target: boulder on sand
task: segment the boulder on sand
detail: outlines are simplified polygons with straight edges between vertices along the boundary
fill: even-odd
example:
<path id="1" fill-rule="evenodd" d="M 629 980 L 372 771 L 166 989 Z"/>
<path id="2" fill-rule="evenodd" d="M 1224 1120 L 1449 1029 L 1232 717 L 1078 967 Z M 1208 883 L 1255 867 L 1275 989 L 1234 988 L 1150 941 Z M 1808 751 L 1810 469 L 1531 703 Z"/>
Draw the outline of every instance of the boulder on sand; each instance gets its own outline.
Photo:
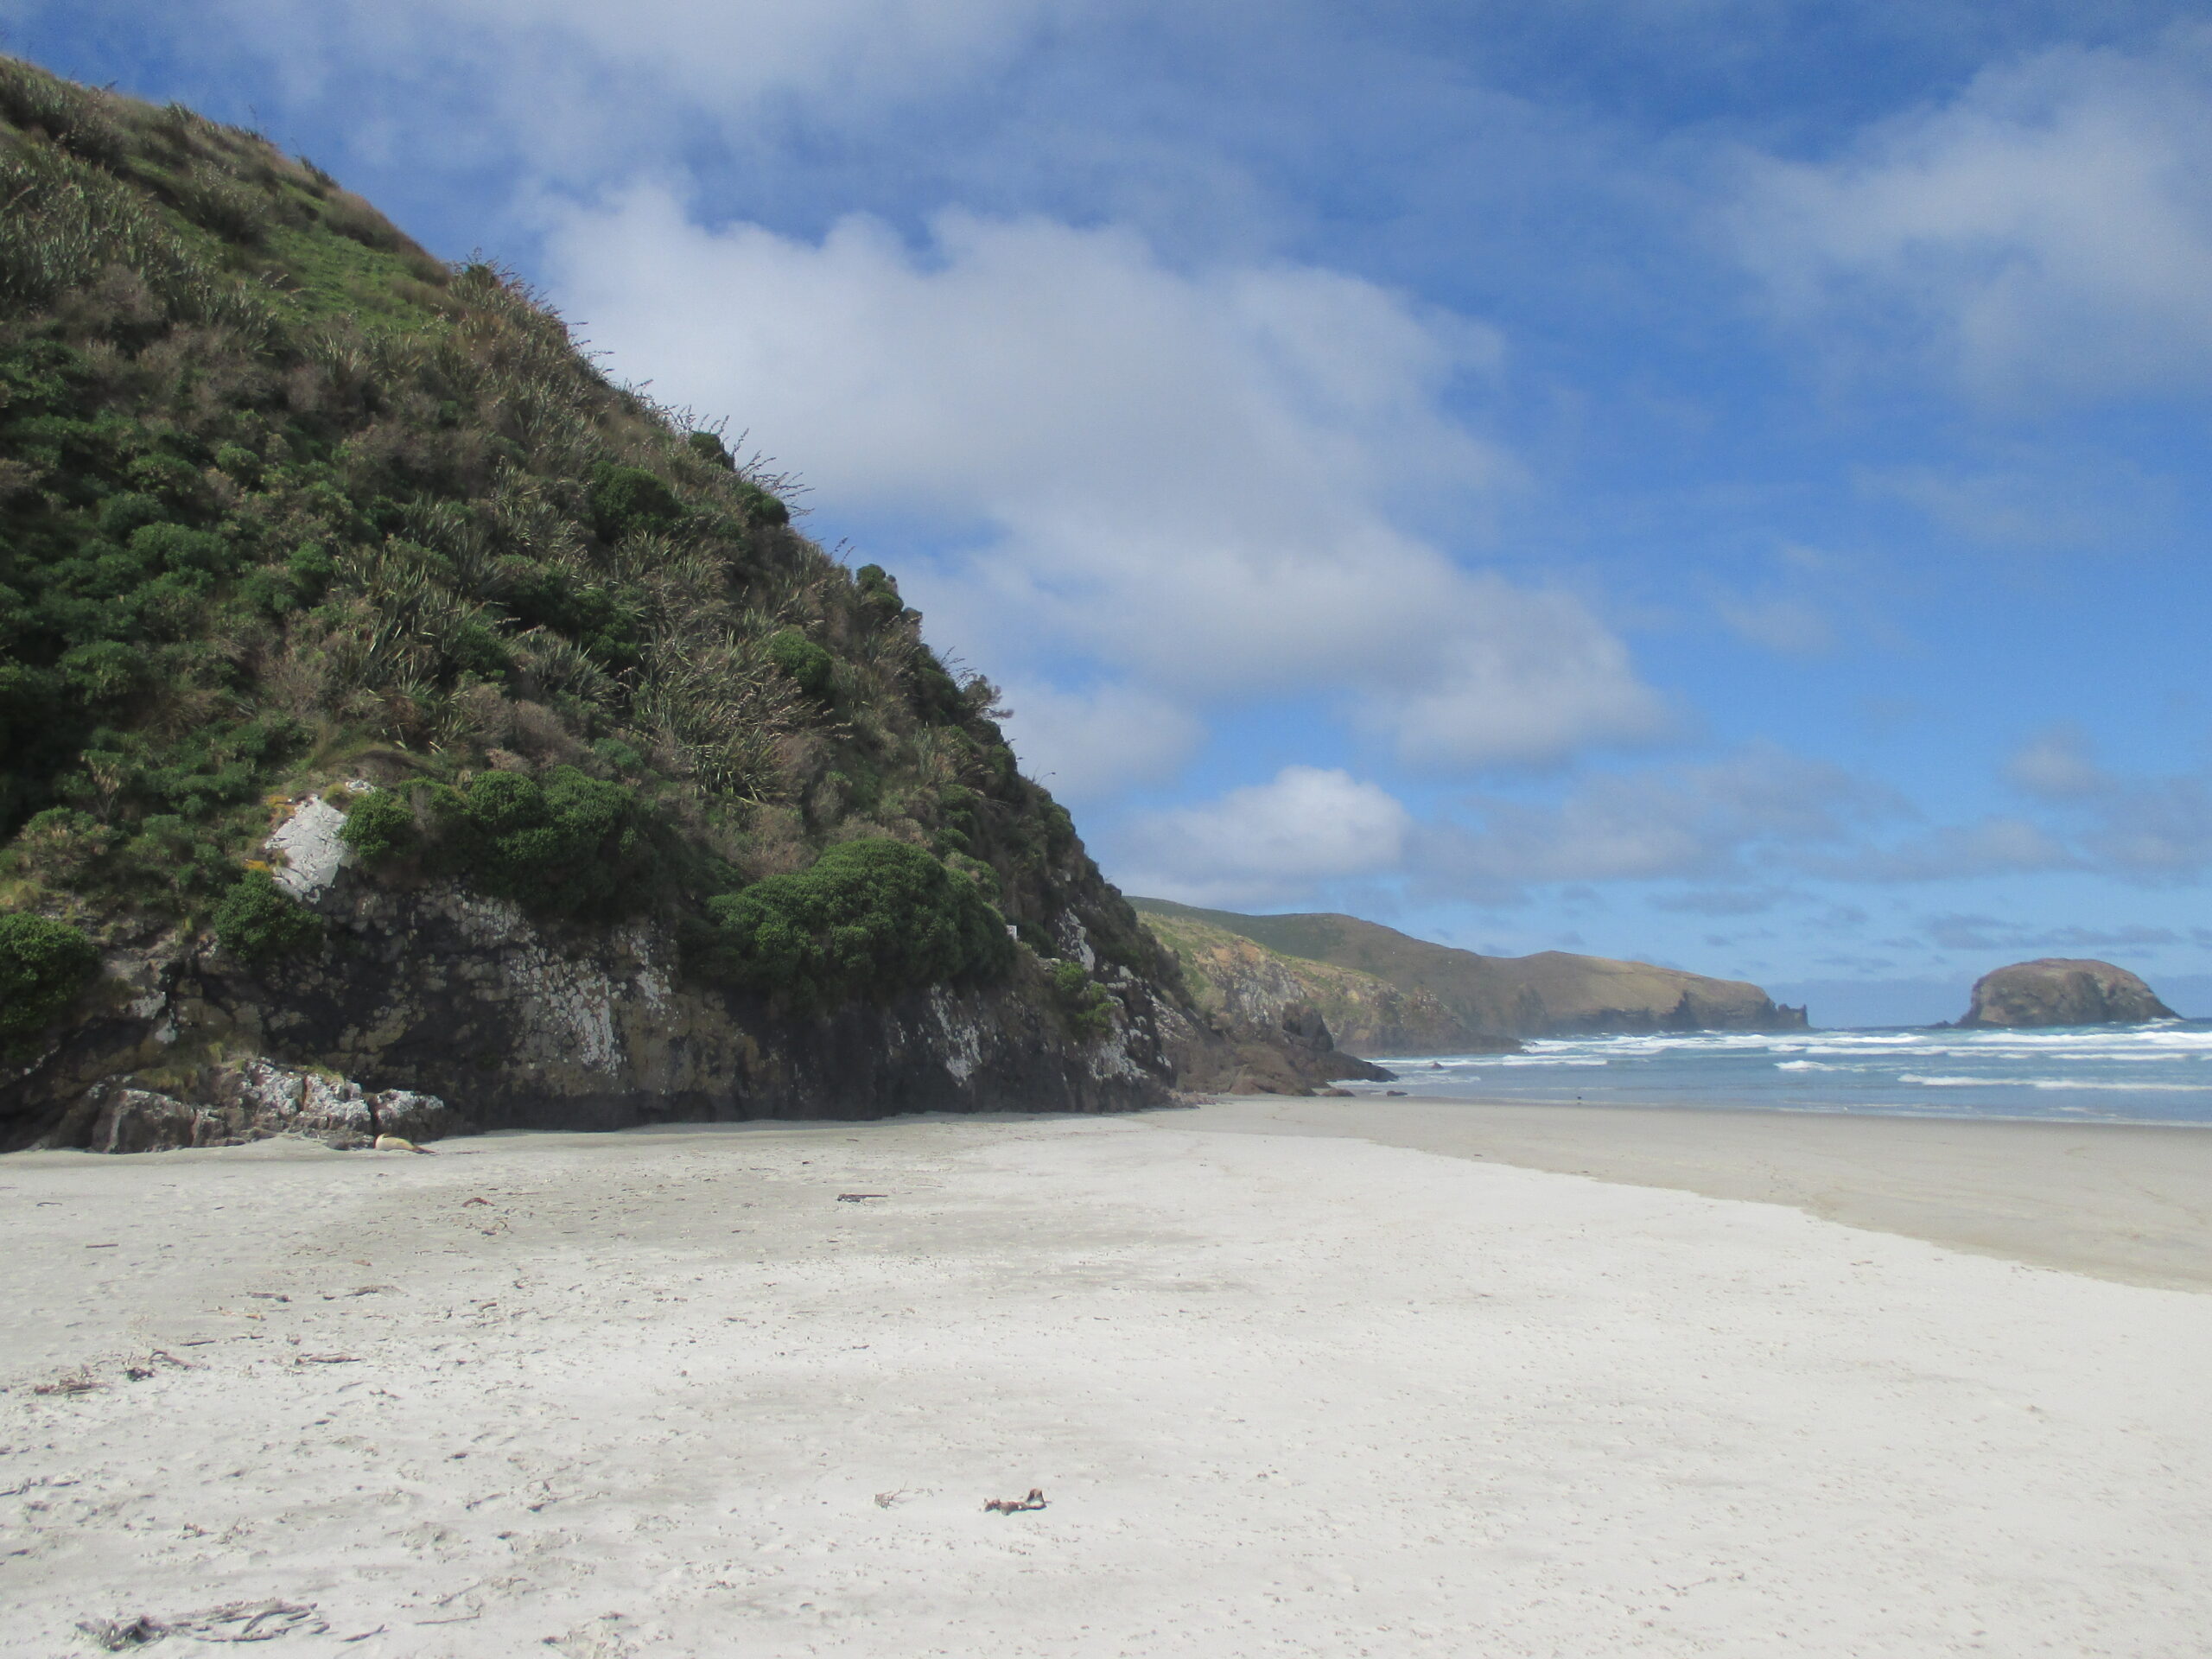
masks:
<path id="1" fill-rule="evenodd" d="M 1983 976 L 1973 988 L 1969 1011 L 1958 1023 L 1961 1028 L 1999 1028 L 2132 1023 L 2177 1017 L 2138 976 L 2108 963 L 2090 959 L 2044 958 L 2009 965 Z"/>

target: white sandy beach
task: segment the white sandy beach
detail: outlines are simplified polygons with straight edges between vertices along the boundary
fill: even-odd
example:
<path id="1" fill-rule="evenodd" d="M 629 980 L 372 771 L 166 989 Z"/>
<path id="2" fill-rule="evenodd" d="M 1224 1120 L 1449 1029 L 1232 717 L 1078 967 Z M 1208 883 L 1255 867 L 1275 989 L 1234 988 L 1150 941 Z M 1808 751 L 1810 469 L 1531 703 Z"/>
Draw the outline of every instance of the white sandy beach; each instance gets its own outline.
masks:
<path id="1" fill-rule="evenodd" d="M 112 1159 L 47 1153 L 0 1159 L 6 1337 L 0 1367 L 0 1651 L 41 1656 L 92 1651 L 75 1623 L 271 1599 L 314 1605 L 327 1632 L 289 1634 L 257 1652 L 408 1656 L 2202 1656 L 2212 1616 L 2203 1541 L 2212 1535 L 2212 1296 L 2171 1287 L 2212 1263 L 2211 1186 L 2154 1141 L 2024 1136 L 1999 1124 L 1859 1135 L 1853 1180 L 1909 1169 L 1919 1197 L 1868 1231 L 1789 1206 L 1624 1182 L 1794 1182 L 1817 1200 L 1841 1156 L 1796 1128 L 1713 1128 L 1695 1180 L 1676 1113 L 1606 1131 L 1605 1180 L 1502 1163 L 1566 1161 L 1599 1119 L 1474 1123 L 1401 1112 L 1372 1128 L 1430 1149 L 1346 1137 L 1370 1102 L 1247 1103 L 1124 1120 L 945 1120 L 459 1140 L 423 1158 L 283 1146 Z M 1945 1182 L 1970 1213 L 2101 1192 L 2052 1221 L 2102 1278 L 1936 1243 Z M 2156 1264 L 2130 1267 L 2126 1185 L 2161 1182 Z M 982 1507 L 1036 1486 L 1050 1507 L 1007 1516 Z"/>

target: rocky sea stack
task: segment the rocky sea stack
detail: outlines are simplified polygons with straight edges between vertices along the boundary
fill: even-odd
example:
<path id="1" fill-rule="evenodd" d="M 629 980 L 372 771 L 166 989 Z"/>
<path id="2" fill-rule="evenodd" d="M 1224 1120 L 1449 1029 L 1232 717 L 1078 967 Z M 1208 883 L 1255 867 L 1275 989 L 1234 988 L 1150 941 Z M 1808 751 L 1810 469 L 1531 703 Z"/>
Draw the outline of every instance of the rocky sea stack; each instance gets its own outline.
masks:
<path id="1" fill-rule="evenodd" d="M 2108 963 L 2092 959 L 2042 958 L 2006 966 L 1983 976 L 1974 987 L 1968 1012 L 1958 1023 L 1961 1028 L 2007 1028 L 2133 1023 L 2177 1017 L 2139 976 Z"/>
<path id="2" fill-rule="evenodd" d="M 794 524 L 786 481 L 727 449 L 719 430 L 609 379 L 529 288 L 492 263 L 442 263 L 325 173 L 245 130 L 0 62 L 0 1144 L 142 1148 L 306 1132 L 350 1144 L 384 1132 L 940 1109 L 1104 1110 L 1265 1072 L 1264 1087 L 1304 1091 L 1344 1063 L 1311 1020 L 1221 1030 L 1084 850 L 1066 811 L 1017 768 L 988 681 L 948 668 L 883 569 L 847 569 Z"/>

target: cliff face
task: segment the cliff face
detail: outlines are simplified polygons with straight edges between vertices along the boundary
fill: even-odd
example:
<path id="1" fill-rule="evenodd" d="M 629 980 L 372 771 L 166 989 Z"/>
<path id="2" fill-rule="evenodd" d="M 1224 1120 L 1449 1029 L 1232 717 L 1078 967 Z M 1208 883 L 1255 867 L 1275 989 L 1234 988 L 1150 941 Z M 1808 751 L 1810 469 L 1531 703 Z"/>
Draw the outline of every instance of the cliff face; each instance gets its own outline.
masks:
<path id="1" fill-rule="evenodd" d="M 1511 1038 L 1691 1030 L 1781 1031 L 1805 1028 L 1806 1010 L 1778 1006 L 1758 987 L 1642 963 L 1552 951 L 1516 958 L 1493 957 L 1421 941 L 1376 924 L 1336 914 L 1257 917 L 1198 909 L 1154 899 L 1132 900 L 1147 921 L 1196 922 L 1251 939 L 1283 956 L 1357 970 L 1414 995 L 1427 997 L 1465 1032 Z M 1368 1053 L 1420 1052 L 1425 1042 L 1403 1048 L 1347 1044 Z"/>
<path id="2" fill-rule="evenodd" d="M 2177 1017 L 2137 975 L 2107 963 L 2092 959 L 2044 958 L 2009 965 L 1983 976 L 1973 988 L 1969 1010 L 1959 1023 L 1961 1027 L 2023 1027 L 2132 1023 Z"/>
<path id="3" fill-rule="evenodd" d="M 1273 951 L 1256 941 L 1181 913 L 1148 908 L 1142 912 L 1146 925 L 1175 954 L 1193 998 L 1201 1008 L 1230 1020 L 1279 1022 L 1287 1009 L 1308 1007 L 1320 1017 L 1344 1055 L 1513 1052 L 1521 1046 L 1516 1039 L 1472 1030 L 1433 995 L 1422 990 L 1405 990 L 1371 974 Z M 1365 1071 L 1344 1071 L 1344 1077 L 1389 1075 L 1371 1067 Z"/>
<path id="4" fill-rule="evenodd" d="M 1218 1038 L 1131 975 L 1108 970 L 1109 1019 L 1096 1036 L 1071 1033 L 1033 962 L 1001 986 L 920 988 L 882 1004 L 853 1003 L 802 1018 L 762 997 L 687 982 L 671 931 L 649 921 L 612 930 L 557 931 L 536 925 L 516 905 L 444 882 L 400 891 L 345 873 L 316 901 L 328 930 L 323 948 L 270 971 L 173 935 L 111 961 L 111 1004 L 10 1082 L 3 1144 L 144 1147 L 237 1140 L 291 1128 L 344 1139 L 344 1116 L 298 1123 L 239 1087 L 238 1056 L 253 1056 L 373 1090 L 434 1096 L 441 1115 L 360 1112 L 359 1131 L 429 1135 L 458 1128 L 615 1128 L 644 1123 L 777 1116 L 859 1118 L 911 1111 L 1122 1109 L 1164 1101 L 1174 1079 L 1169 1046 L 1218 1060 L 1231 1057 Z M 124 1080 L 148 1098 L 124 1103 L 118 1131 L 117 1087 Z"/>
<path id="5" fill-rule="evenodd" d="M 1283 1077 L 1311 1085 L 1326 1047 L 1279 1022 L 1229 1037 L 1187 1000 L 1174 965 L 1086 855 L 1066 812 L 1016 766 L 988 681 L 950 671 L 881 568 L 848 569 L 799 531 L 779 478 L 731 454 L 714 430 L 607 379 L 528 287 L 489 262 L 441 263 L 327 175 L 245 131 L 0 61 L 0 1145 L 194 1143 L 305 1125 L 341 1139 L 393 1122 L 613 1126 L 685 1116 L 855 1116 L 916 1109 L 1092 1109 L 1160 1098 L 1180 1067 L 1211 1080 L 1258 1043 Z"/>

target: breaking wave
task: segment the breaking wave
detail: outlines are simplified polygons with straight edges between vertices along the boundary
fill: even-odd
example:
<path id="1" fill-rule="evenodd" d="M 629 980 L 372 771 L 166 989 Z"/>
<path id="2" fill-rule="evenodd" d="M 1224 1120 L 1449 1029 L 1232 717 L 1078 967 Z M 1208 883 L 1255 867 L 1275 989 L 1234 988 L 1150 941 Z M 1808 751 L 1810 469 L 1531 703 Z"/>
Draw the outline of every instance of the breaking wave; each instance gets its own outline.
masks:
<path id="1" fill-rule="evenodd" d="M 1393 1090 L 1414 1098 L 1522 1100 L 1558 1103 L 1697 1106 L 1826 1112 L 2212 1123 L 2212 1021 L 2186 1020 L 2131 1027 L 1982 1032 L 1946 1028 L 1811 1032 L 1660 1033 L 1532 1040 L 1519 1055 L 1429 1055 L 1383 1062 L 1396 1075 L 1393 1083 L 1349 1085 L 1363 1095 Z"/>

